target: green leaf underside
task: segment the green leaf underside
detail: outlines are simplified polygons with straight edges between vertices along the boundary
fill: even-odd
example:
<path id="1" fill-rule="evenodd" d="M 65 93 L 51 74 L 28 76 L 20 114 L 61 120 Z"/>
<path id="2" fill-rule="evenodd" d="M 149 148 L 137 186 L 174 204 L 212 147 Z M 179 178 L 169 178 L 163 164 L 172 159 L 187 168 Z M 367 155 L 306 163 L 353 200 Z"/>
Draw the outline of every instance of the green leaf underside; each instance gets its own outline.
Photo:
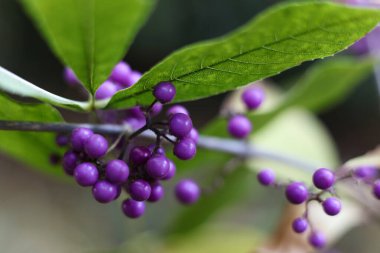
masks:
<path id="1" fill-rule="evenodd" d="M 107 106 L 109 108 L 118 108 L 127 107 L 137 104 L 147 105 L 153 100 L 151 90 L 156 84 L 163 81 L 173 82 L 177 89 L 175 102 L 197 99 L 234 89 L 260 79 L 275 75 L 287 69 L 298 65 L 305 61 L 330 56 L 346 48 L 371 30 L 380 20 L 379 11 L 375 10 L 352 8 L 330 3 L 294 3 L 275 7 L 263 13 L 240 29 L 226 36 L 213 40 L 191 45 L 173 53 L 146 73 L 134 87 L 121 91 L 114 95 Z"/>
<path id="2" fill-rule="evenodd" d="M 364 78 L 368 75 L 371 70 L 373 61 L 369 59 L 360 61 L 354 58 L 348 57 L 339 57 L 326 61 L 320 62 L 311 67 L 286 95 L 284 100 L 271 111 L 259 114 L 251 114 L 250 118 L 254 125 L 254 136 L 261 133 L 270 122 L 284 111 L 294 106 L 301 107 L 317 112 L 332 106 L 347 96 L 352 89 Z M 204 215 L 198 216 L 199 207 L 194 208 L 180 213 L 170 229 L 170 233 L 183 233 L 191 231 L 195 229 L 204 221 L 214 216 L 216 212 L 229 205 L 231 201 L 224 193 L 225 189 L 213 194 L 213 199 L 210 203 L 203 201 L 203 212 L 207 212 L 208 215 Z M 209 150 L 200 150 L 193 160 L 185 162 L 176 162 L 177 166 L 181 172 L 192 170 L 197 170 L 201 171 L 205 169 L 222 168 L 233 156 Z M 211 122 L 202 132 L 201 134 L 224 137 L 228 137 L 226 128 L 227 124 L 225 119 L 218 118 Z M 240 187 L 244 189 L 252 184 L 252 180 L 248 181 L 243 180 L 234 182 L 234 178 L 230 178 L 228 184 L 237 184 L 236 187 Z M 237 198 L 242 197 L 243 193 L 238 189 L 232 189 L 237 194 L 232 197 Z M 190 220 L 194 221 L 191 225 L 185 221 Z M 186 227 L 186 231 L 180 228 L 182 225 Z M 261 142 L 265 144 L 265 139 L 261 138 Z M 261 161 L 263 165 L 268 161 Z M 321 137 L 327 138 L 327 134 Z M 251 167 L 256 165 L 251 163 Z M 317 124 L 310 121 L 309 123 Z"/>
<path id="3" fill-rule="evenodd" d="M 0 90 L 15 95 L 34 98 L 54 105 L 73 110 L 85 111 L 90 109 L 90 102 L 84 102 L 76 101 L 64 98 L 51 93 L 38 87 L 16 75 L 1 67 L 0 68 Z"/>
<path id="4" fill-rule="evenodd" d="M 52 50 L 64 64 L 70 66 L 87 89 L 93 94 L 102 82 L 107 79 L 114 65 L 123 58 L 136 33 L 149 14 L 154 2 L 153 0 L 36 0 L 21 0 L 26 10 L 38 26 Z"/>
<path id="5" fill-rule="evenodd" d="M 55 175 L 63 175 L 62 170 L 59 165 L 57 166 L 51 164 L 49 160 L 49 156 L 54 153 L 59 154 L 63 152 L 55 145 L 55 135 L 51 133 L 38 133 L 15 131 L 0 131 L 0 148 L 1 152 L 5 153 L 39 171 Z M 63 120 L 60 115 L 52 106 L 45 104 L 23 104 L 16 102 L 2 94 L 0 94 L 0 119 L 2 120 L 48 122 L 58 122 Z"/>

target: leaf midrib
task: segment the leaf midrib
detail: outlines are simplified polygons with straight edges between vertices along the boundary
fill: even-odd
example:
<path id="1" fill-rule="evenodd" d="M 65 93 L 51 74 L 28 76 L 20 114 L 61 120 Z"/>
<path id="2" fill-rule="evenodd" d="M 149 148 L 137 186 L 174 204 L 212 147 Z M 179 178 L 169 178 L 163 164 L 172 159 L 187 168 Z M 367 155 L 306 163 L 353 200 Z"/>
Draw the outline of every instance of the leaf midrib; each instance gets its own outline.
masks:
<path id="1" fill-rule="evenodd" d="M 278 44 L 288 40 L 293 39 L 290 37 L 296 37 L 296 38 L 306 34 L 311 33 L 321 28 L 320 24 L 318 27 L 315 27 L 306 31 L 297 33 L 298 34 L 289 35 L 285 38 L 268 43 L 259 47 L 254 48 L 230 57 L 226 59 L 216 62 L 199 69 L 186 73 L 174 78 L 170 78 L 170 79 L 165 81 L 171 82 L 176 81 L 179 79 L 198 72 L 203 71 L 208 69 L 208 67 L 212 67 L 228 61 L 228 59 L 233 58 L 239 57 L 253 52 L 261 49 L 265 46 L 269 46 Z M 122 98 L 118 98 L 113 101 L 113 103 L 116 103 L 120 101 L 144 94 L 152 90 L 152 86 L 145 90 L 145 86 L 144 84 L 144 89 L 141 91 L 135 93 L 128 96 L 123 96 Z M 331 28 L 345 22 L 352 22 L 356 20 L 361 19 L 363 18 L 363 14 L 354 18 L 351 18 L 337 22 L 327 24 L 322 28 Z"/>

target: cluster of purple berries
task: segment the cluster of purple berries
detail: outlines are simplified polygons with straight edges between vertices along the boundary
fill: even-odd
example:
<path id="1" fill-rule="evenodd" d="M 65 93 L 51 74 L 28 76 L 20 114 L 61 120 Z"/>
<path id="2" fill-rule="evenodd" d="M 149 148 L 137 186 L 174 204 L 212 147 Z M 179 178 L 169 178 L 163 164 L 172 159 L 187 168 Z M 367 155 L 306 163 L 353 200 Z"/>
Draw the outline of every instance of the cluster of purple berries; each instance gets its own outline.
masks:
<path id="1" fill-rule="evenodd" d="M 154 122 L 153 117 L 160 113 L 163 104 L 171 102 L 176 94 L 175 86 L 167 82 L 162 82 L 155 86 L 153 93 L 155 100 L 149 107 L 145 108 L 137 106 L 124 112 L 124 119 L 118 123 L 129 125 L 134 129 L 134 133 L 124 138 L 114 138 L 113 146 L 108 144 L 111 137 L 107 138 L 87 128 L 78 128 L 73 131 L 70 136 L 64 135 L 58 135 L 56 141 L 59 146 L 69 146 L 70 150 L 65 153 L 62 162 L 65 172 L 73 177 L 80 186 L 92 188 L 93 197 L 100 203 L 108 203 L 118 198 L 123 190 L 130 196 L 122 202 L 122 210 L 127 217 L 137 218 L 144 214 L 146 202 L 156 202 L 164 197 L 164 189 L 161 182 L 173 178 L 176 171 L 176 167 L 173 161 L 166 157 L 164 149 L 161 144 L 164 139 L 173 144 L 173 154 L 181 160 L 188 160 L 194 157 L 196 153 L 196 146 L 198 139 L 198 133 L 194 126 L 186 108 L 176 104 L 167 110 L 167 121 Z M 175 187 L 175 195 L 179 202 L 187 205 L 195 203 L 199 199 L 201 192 L 199 186 L 192 179 L 184 179 L 179 181 Z M 136 137 L 148 130 L 154 132 L 156 136 L 156 144 L 129 146 L 133 141 L 137 142 Z M 111 74 L 112 80 L 124 81 L 128 78 L 121 79 L 127 73 L 125 64 L 119 63 Z"/>
<path id="2" fill-rule="evenodd" d="M 245 116 L 241 114 L 234 114 L 229 119 L 227 128 L 230 135 L 235 138 L 242 139 L 246 138 L 251 132 L 253 128 L 251 123 L 249 119 Z M 243 91 L 241 98 L 245 105 L 248 110 L 255 110 L 259 108 L 265 98 L 265 94 L 262 88 L 258 86 L 254 85 L 247 88 Z"/>
<path id="3" fill-rule="evenodd" d="M 270 169 L 264 169 L 259 172 L 257 176 L 259 183 L 265 186 L 270 186 L 284 188 L 286 198 L 290 203 L 295 205 L 304 204 L 308 205 L 309 202 L 316 201 L 321 204 L 324 211 L 327 215 L 332 216 L 338 215 L 342 208 L 342 204 L 340 200 L 337 196 L 334 187 L 336 183 L 342 180 L 347 179 L 359 180 L 367 184 L 372 185 L 374 196 L 380 200 L 380 180 L 376 180 L 378 177 L 378 169 L 373 166 L 361 166 L 343 176 L 337 177 L 333 171 L 325 168 L 321 168 L 315 171 L 312 177 L 314 188 L 318 188 L 318 191 L 313 191 L 313 189 L 309 189 L 303 182 L 293 182 L 286 184 L 277 181 L 274 171 Z M 307 231 L 310 226 L 309 241 L 310 245 L 318 249 L 325 247 L 327 240 L 324 234 L 312 227 L 308 215 L 308 208 L 306 208 L 304 214 L 293 221 L 292 226 L 294 232 L 301 234 Z M 329 197 L 322 197 L 328 193 Z"/>
<path id="4" fill-rule="evenodd" d="M 95 94 L 95 98 L 100 100 L 101 99 L 106 99 L 111 97 L 118 91 L 133 86 L 141 77 L 141 73 L 137 71 L 131 69 L 131 67 L 125 62 L 121 61 L 114 67 L 108 79 L 100 85 Z M 65 68 L 64 73 L 64 78 L 67 83 L 72 86 L 78 86 L 80 83 L 79 79 L 76 76 L 72 69 L 68 68 Z"/>

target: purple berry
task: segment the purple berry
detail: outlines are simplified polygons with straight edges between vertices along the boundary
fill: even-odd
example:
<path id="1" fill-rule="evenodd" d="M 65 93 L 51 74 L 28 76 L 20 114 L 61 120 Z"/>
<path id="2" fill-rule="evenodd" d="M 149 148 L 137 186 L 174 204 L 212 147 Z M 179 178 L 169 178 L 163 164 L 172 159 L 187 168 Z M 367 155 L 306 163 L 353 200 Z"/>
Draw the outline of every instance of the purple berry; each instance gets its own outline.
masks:
<path id="1" fill-rule="evenodd" d="M 117 85 L 112 82 L 107 80 L 108 81 L 106 81 L 100 85 L 95 94 L 95 98 L 99 100 L 102 99 L 110 98 L 111 97 L 119 90 Z"/>
<path id="2" fill-rule="evenodd" d="M 71 143 L 74 150 L 79 152 L 84 150 L 84 145 L 85 143 L 93 134 L 92 130 L 85 128 L 78 128 L 74 129 L 71 135 Z"/>
<path id="3" fill-rule="evenodd" d="M 170 107 L 167 112 L 167 114 L 166 112 L 167 117 L 171 117 L 172 115 L 180 113 L 184 114 L 189 115 L 189 113 L 186 108 L 180 105 L 175 105 L 171 107 Z"/>
<path id="4" fill-rule="evenodd" d="M 159 102 L 155 102 L 151 109 L 150 108 L 150 112 L 151 116 L 157 116 L 161 111 L 163 107 L 163 105 Z"/>
<path id="5" fill-rule="evenodd" d="M 191 159 L 195 156 L 196 152 L 196 144 L 193 139 L 187 138 L 185 138 L 180 140 L 174 145 L 173 152 L 175 156 L 182 160 L 187 160 Z"/>
<path id="6" fill-rule="evenodd" d="M 108 141 L 101 135 L 97 134 L 93 134 L 90 138 L 86 140 L 84 147 L 86 154 L 91 158 L 96 159 L 101 157 L 105 155 L 108 149 Z"/>
<path id="7" fill-rule="evenodd" d="M 177 198 L 177 200 L 183 204 L 191 204 L 196 203 L 200 196 L 200 191 L 199 187 L 193 180 L 189 179 L 184 179 L 180 181 L 176 184 L 175 190 L 175 194 Z"/>
<path id="8" fill-rule="evenodd" d="M 73 175 L 75 169 L 78 163 L 79 159 L 78 155 L 74 152 L 72 151 L 68 151 L 64 154 L 63 159 L 63 167 L 65 171 L 68 175 Z"/>
<path id="9" fill-rule="evenodd" d="M 164 180 L 169 180 L 174 177 L 174 176 L 176 172 L 176 167 L 174 163 L 174 162 L 169 159 L 168 158 L 169 162 L 169 168 L 168 173 L 165 175 L 166 176 L 161 179 Z"/>
<path id="10" fill-rule="evenodd" d="M 242 94 L 242 99 L 245 104 L 247 107 L 247 108 L 251 110 L 256 109 L 261 105 L 264 100 L 265 96 L 265 94 L 262 88 L 258 86 L 252 86 L 248 88 L 244 90 L 244 91 Z"/>
<path id="11" fill-rule="evenodd" d="M 269 169 L 263 169 L 258 173 L 257 178 L 261 185 L 268 186 L 274 184 L 275 180 L 275 174 L 273 170 Z"/>
<path id="12" fill-rule="evenodd" d="M 118 191 L 118 187 L 115 185 L 107 181 L 103 180 L 96 182 L 92 189 L 92 193 L 94 197 L 98 202 L 103 203 L 108 203 L 112 201 L 117 197 Z"/>
<path id="13" fill-rule="evenodd" d="M 128 75 L 130 75 L 131 71 L 131 70 L 130 66 L 126 63 L 122 61 L 117 64 L 116 64 L 111 73 L 110 78 L 112 80 L 117 83 L 125 85 L 128 81 Z"/>
<path id="14" fill-rule="evenodd" d="M 73 86 L 80 84 L 80 82 L 72 69 L 68 67 L 67 66 L 64 70 L 63 76 L 65 81 L 70 85 Z"/>
<path id="15" fill-rule="evenodd" d="M 315 231 L 311 233 L 308 240 L 309 240 L 310 245 L 317 249 L 320 249 L 325 247 L 326 243 L 326 238 L 324 234 L 320 232 Z"/>
<path id="16" fill-rule="evenodd" d="M 144 201 L 148 199 L 151 193 L 151 187 L 149 183 L 141 179 L 138 179 L 130 184 L 129 187 L 129 191 L 131 198 L 137 201 Z"/>
<path id="17" fill-rule="evenodd" d="M 80 164 L 76 167 L 74 171 L 74 175 L 75 179 L 79 185 L 84 186 L 91 186 L 95 184 L 97 182 L 99 175 L 98 171 L 95 165 L 91 163 L 87 162 Z"/>
<path id="18" fill-rule="evenodd" d="M 175 86 L 171 83 L 167 82 L 164 82 L 157 84 L 154 88 L 153 94 L 156 99 L 162 103 L 167 103 L 173 100 L 174 96 L 175 96 L 176 92 Z"/>
<path id="19" fill-rule="evenodd" d="M 168 159 L 165 156 L 156 154 L 157 155 L 154 155 L 147 161 L 146 166 L 146 170 L 149 176 L 153 178 L 154 179 L 161 179 L 165 177 L 169 171 L 170 164 Z"/>
<path id="20" fill-rule="evenodd" d="M 126 87 L 130 87 L 132 86 L 140 80 L 142 75 L 140 72 L 136 71 L 132 71 L 128 76 L 128 77 L 125 84 Z"/>
<path id="21" fill-rule="evenodd" d="M 155 152 L 155 148 L 156 146 L 155 144 L 151 144 L 148 146 L 148 150 L 149 149 L 151 154 L 154 154 L 165 155 L 165 151 L 163 147 L 160 146 Z"/>
<path id="22" fill-rule="evenodd" d="M 146 163 L 151 155 L 151 150 L 150 152 L 149 148 L 142 146 L 137 146 L 133 148 L 132 148 L 129 155 L 129 159 L 131 163 L 138 166 Z"/>
<path id="23" fill-rule="evenodd" d="M 334 197 L 330 197 L 323 201 L 322 205 L 325 212 L 327 214 L 331 216 L 334 216 L 338 214 L 341 210 L 341 204 L 340 200 Z"/>
<path id="24" fill-rule="evenodd" d="M 359 167 L 354 170 L 354 176 L 357 178 L 365 180 L 369 180 L 374 178 L 377 177 L 378 173 L 377 167 L 369 165 L 365 165 Z"/>
<path id="25" fill-rule="evenodd" d="M 189 134 L 193 127 L 192 121 L 190 117 L 187 115 L 182 113 L 179 113 L 172 115 L 169 120 L 169 133 L 179 138 L 183 138 Z"/>
<path id="26" fill-rule="evenodd" d="M 304 217 L 299 217 L 294 220 L 292 224 L 292 229 L 293 227 L 294 232 L 298 233 L 302 233 L 306 231 L 308 227 L 308 223 L 307 219 L 303 218 Z"/>
<path id="27" fill-rule="evenodd" d="M 228 130 L 231 136 L 236 137 L 234 138 L 242 139 L 248 136 L 252 130 L 252 125 L 250 121 L 245 116 L 241 115 L 236 115 L 232 117 L 231 117 L 228 123 Z"/>
<path id="28" fill-rule="evenodd" d="M 56 144 L 61 147 L 63 147 L 67 145 L 68 145 L 69 141 L 69 137 L 67 135 L 59 134 L 56 137 Z"/>
<path id="29" fill-rule="evenodd" d="M 321 169 L 316 170 L 313 175 L 313 182 L 315 186 L 316 187 L 320 189 L 325 190 L 331 187 L 332 187 L 335 182 L 335 176 L 333 172 L 329 170 L 324 168 L 319 168 Z"/>
<path id="30" fill-rule="evenodd" d="M 295 204 L 299 204 L 303 203 L 308 199 L 309 193 L 307 188 L 303 183 L 297 182 L 293 182 L 286 187 L 286 189 L 285 193 L 287 198 L 290 203 Z"/>
<path id="31" fill-rule="evenodd" d="M 127 164 L 122 160 L 115 159 L 117 160 L 112 160 L 107 163 L 105 170 L 105 175 L 108 181 L 115 184 L 121 184 L 127 181 L 127 180 L 129 176 L 129 168 Z"/>
<path id="32" fill-rule="evenodd" d="M 374 196 L 378 199 L 380 199 L 380 180 L 376 180 L 373 185 L 372 191 L 373 191 Z"/>
<path id="33" fill-rule="evenodd" d="M 197 144 L 199 140 L 199 135 L 198 131 L 194 128 L 192 128 L 190 132 L 186 137 L 190 138 Z"/>
<path id="34" fill-rule="evenodd" d="M 126 199 L 122 204 L 122 210 L 125 215 L 130 218 L 137 218 L 143 215 L 145 211 L 145 204 L 144 202 L 136 201 L 132 199 Z"/>
<path id="35" fill-rule="evenodd" d="M 158 182 L 155 182 L 151 184 L 151 193 L 148 199 L 149 202 L 156 202 L 163 198 L 164 194 L 164 189 L 162 185 Z"/>

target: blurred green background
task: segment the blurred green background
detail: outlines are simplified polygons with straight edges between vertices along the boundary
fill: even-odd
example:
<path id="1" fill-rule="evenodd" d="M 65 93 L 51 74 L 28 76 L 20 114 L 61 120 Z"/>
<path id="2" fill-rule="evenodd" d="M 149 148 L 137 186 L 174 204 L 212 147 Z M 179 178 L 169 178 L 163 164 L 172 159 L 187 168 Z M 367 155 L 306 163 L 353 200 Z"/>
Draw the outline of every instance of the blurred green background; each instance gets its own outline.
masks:
<path id="1" fill-rule="evenodd" d="M 171 185 L 167 187 L 167 199 L 151 208 L 143 219 L 136 221 L 125 219 L 119 209 L 119 203 L 107 205 L 99 205 L 91 197 L 88 191 L 27 169 L 22 164 L 1 154 L 0 159 L 0 206 L 0 252 L 14 253 L 33 252 L 111 252 L 115 248 L 121 247 L 120 252 L 156 252 L 152 249 L 145 249 L 145 245 L 148 240 L 152 247 L 166 240 L 154 238 L 151 231 L 160 231 L 180 206 L 174 203 L 170 193 Z M 242 24 L 267 7 L 279 1 L 271 0 L 262 1 L 242 0 L 210 0 L 206 1 L 196 0 L 188 1 L 160 0 L 153 14 L 138 36 L 125 59 L 135 69 L 144 72 L 172 51 L 189 43 L 221 35 Z M 23 11 L 19 3 L 14 0 L 0 0 L 0 65 L 47 90 L 66 97 L 78 98 L 78 92 L 64 84 L 62 77 L 63 67 L 51 52 Z M 372 75 L 362 82 L 343 103 L 318 115 L 327 128 L 336 144 L 342 161 L 361 155 L 379 145 L 380 135 L 379 93 L 376 86 L 374 77 Z M 226 222 L 230 228 L 207 228 L 206 235 L 198 234 L 196 236 L 208 238 L 208 241 L 199 241 L 190 239 L 182 244 L 190 245 L 199 244 L 199 252 L 208 252 L 206 246 L 224 238 L 236 227 L 236 232 L 230 239 L 233 248 L 235 242 L 241 246 L 240 252 L 255 248 L 266 234 L 272 232 L 281 214 L 282 200 L 281 194 L 254 187 L 251 197 L 225 210 L 212 218 L 213 223 Z M 334 247 L 340 252 L 378 252 L 376 249 L 380 244 L 375 238 L 380 229 L 376 223 L 366 227 L 360 227 L 350 232 Z M 225 95 L 220 95 L 208 99 L 192 102 L 186 104 L 193 116 L 196 127 L 204 126 L 208 120 L 217 114 Z M 308 63 L 273 78 L 272 82 L 285 89 L 312 64 Z M 71 121 L 80 121 L 82 115 L 63 112 L 66 118 Z M 173 252 L 192 252 L 180 247 L 173 246 Z M 371 243 L 370 249 L 362 246 Z M 252 175 L 252 184 L 257 184 Z"/>

